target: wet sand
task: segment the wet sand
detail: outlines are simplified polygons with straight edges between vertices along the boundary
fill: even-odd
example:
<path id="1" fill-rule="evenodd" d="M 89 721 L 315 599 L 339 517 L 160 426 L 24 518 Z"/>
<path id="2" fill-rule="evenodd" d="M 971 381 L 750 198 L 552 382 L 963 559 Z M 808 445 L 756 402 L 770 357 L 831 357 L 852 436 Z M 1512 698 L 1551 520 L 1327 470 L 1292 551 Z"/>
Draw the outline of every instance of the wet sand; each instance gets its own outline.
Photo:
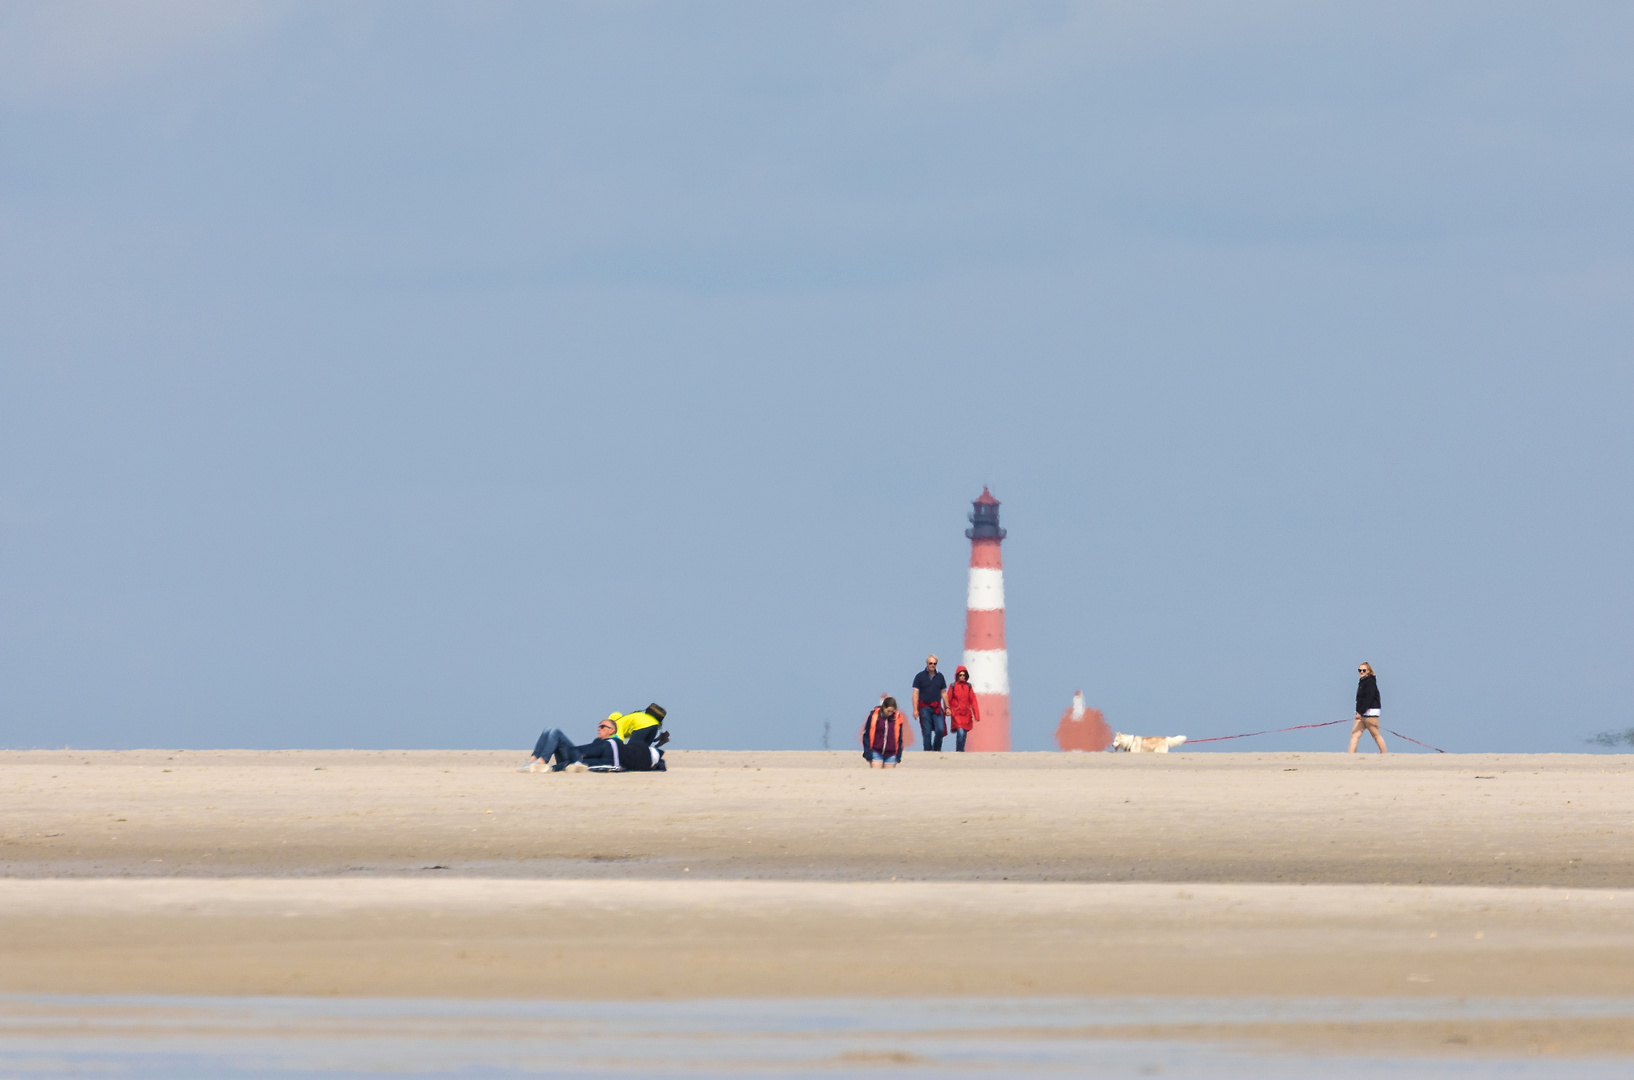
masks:
<path id="1" fill-rule="evenodd" d="M 867 771 L 854 753 L 674 753 L 667 775 L 530 774 L 513 771 L 522 755 L 485 752 L 54 752 L 0 753 L 0 992 L 320 995 L 555 999 L 1151 995 L 1634 997 L 1634 760 L 1627 756 L 1524 756 L 1243 754 L 915 756 L 899 771 Z M 1634 1022 L 1577 1018 L 1467 1025 L 1457 1046 L 1560 1047 L 1546 1052 L 1634 1053 Z M 1278 1042 L 1332 1044 L 1386 1037 L 1362 1023 L 1260 1030 Z M 1403 1047 L 1451 1037 L 1430 1021 L 1384 1026 Z"/>
<path id="2" fill-rule="evenodd" d="M 238 1075 L 248 1067 L 256 1077 L 458 1075 L 888 1077 L 911 1065 L 919 1076 L 1176 1076 L 1209 1080 L 1323 1076 L 1338 1080 L 1385 1077 L 1466 1078 L 1488 1065 L 1517 1080 L 1622 1080 L 1627 1003 L 1614 1000 L 1399 998 L 1044 998 L 1032 997 L 720 999 L 626 1003 L 417 999 L 170 997 L 122 998 L 0 997 L 0 1073 L 11 1076 L 95 1073 L 173 1078 Z"/>

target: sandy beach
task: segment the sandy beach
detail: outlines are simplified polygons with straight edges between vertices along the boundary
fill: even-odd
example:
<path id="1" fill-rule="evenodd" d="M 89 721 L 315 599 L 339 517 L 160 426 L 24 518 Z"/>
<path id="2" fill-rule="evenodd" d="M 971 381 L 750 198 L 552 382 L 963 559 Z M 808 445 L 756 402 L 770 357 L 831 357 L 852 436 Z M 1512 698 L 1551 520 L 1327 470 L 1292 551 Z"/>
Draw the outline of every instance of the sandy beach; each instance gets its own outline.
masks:
<path id="1" fill-rule="evenodd" d="M 1634 997 L 1634 759 L 1624 756 L 1247 754 L 919 756 L 895 772 L 866 771 L 855 753 L 673 753 L 667 775 L 517 773 L 522 754 L 490 752 L 51 752 L 0 753 L 0 992 L 558 999 L 1135 995 Z M 1634 1025 L 1625 1018 L 1465 1024 L 1458 1047 L 1634 1053 Z M 1443 1045 L 1443 1022 L 1386 1024 L 1399 1045 Z M 1327 1042 L 1364 1038 L 1360 1025 L 1319 1026 Z M 1297 1027 L 1264 1035 L 1298 1044 L 1319 1028 Z"/>

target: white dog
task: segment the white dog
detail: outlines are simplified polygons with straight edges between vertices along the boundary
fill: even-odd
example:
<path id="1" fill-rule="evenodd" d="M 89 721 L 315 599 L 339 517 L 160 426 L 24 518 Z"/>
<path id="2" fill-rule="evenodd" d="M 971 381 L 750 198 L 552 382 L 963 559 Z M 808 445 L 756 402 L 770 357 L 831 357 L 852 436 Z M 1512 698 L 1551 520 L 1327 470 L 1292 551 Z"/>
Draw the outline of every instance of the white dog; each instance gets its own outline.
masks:
<path id="1" fill-rule="evenodd" d="M 1162 737 L 1158 736 L 1138 736 L 1115 732 L 1112 746 L 1115 751 L 1135 753 L 1168 753 L 1171 747 L 1177 746 L 1187 741 L 1187 736 Z"/>

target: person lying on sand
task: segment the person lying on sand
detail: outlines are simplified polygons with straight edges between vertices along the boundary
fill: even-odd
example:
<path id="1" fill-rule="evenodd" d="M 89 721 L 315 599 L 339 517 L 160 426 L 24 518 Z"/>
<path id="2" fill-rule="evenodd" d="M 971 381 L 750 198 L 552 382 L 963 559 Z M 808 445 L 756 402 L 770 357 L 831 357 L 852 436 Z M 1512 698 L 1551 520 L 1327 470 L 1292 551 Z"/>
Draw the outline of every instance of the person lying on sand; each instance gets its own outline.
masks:
<path id="1" fill-rule="evenodd" d="M 572 771 L 582 772 L 594 767 L 603 767 L 624 771 L 667 771 L 662 753 L 650 735 L 629 745 L 618 737 L 616 717 L 621 714 L 614 714 L 599 723 L 596 736 L 588 744 L 576 745 L 559 729 L 546 729 L 536 743 L 529 765 L 524 767 L 524 771 L 543 771 L 547 765 L 552 772 Z"/>

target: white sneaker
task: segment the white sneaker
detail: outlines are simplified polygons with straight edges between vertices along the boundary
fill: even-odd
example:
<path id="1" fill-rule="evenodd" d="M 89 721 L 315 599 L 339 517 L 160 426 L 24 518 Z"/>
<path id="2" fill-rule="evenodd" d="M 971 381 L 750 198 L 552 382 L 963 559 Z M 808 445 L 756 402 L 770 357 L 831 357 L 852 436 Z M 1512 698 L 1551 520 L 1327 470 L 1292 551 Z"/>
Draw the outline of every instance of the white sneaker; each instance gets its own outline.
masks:
<path id="1" fill-rule="evenodd" d="M 568 765 L 561 771 L 579 773 L 588 772 L 589 768 L 584 762 L 575 762 Z"/>
<path id="2" fill-rule="evenodd" d="M 545 762 L 534 760 L 525 767 L 519 771 L 533 773 L 544 772 L 548 771 L 549 767 Z"/>

